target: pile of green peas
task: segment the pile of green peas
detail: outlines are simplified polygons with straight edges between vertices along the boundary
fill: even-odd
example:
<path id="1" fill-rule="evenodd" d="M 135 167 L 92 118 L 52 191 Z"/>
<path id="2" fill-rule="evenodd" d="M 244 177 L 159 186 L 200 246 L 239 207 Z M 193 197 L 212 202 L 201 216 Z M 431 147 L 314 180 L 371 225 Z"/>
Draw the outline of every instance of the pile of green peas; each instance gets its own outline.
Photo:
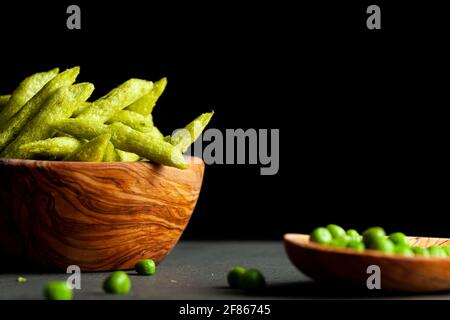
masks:
<path id="1" fill-rule="evenodd" d="M 229 271 L 227 277 L 228 282 L 231 288 L 240 289 L 249 292 L 256 292 L 261 290 L 265 288 L 266 284 L 265 279 L 263 275 L 259 270 L 255 269 L 248 269 L 240 266 L 236 266 Z"/>
<path id="2" fill-rule="evenodd" d="M 380 227 L 371 227 L 364 231 L 361 236 L 355 229 L 346 230 L 335 224 L 329 224 L 328 226 L 315 228 L 310 235 L 310 241 L 339 248 L 350 248 L 355 250 L 362 251 L 366 249 L 377 250 L 387 254 L 397 254 L 407 256 L 439 257 L 440 258 L 450 257 L 450 247 L 431 246 L 428 248 L 423 248 L 415 246 L 411 246 L 408 241 L 407 236 L 401 232 L 395 232 L 387 235 L 384 229 Z"/>
<path id="3" fill-rule="evenodd" d="M 128 294 L 131 289 L 131 282 L 127 273 L 123 271 L 115 271 L 106 278 L 103 283 L 103 290 L 107 293 L 122 295 Z M 63 281 L 48 282 L 44 288 L 44 295 L 47 300 L 71 300 L 73 297 L 73 290 Z M 138 274 L 148 276 L 156 274 L 156 263 L 151 259 L 142 259 L 133 267 Z"/>

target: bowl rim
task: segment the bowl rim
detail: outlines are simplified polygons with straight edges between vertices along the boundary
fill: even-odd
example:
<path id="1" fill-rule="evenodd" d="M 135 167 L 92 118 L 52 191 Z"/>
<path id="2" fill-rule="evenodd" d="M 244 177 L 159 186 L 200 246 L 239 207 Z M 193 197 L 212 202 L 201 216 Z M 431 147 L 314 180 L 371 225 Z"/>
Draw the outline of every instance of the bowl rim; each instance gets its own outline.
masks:
<path id="1" fill-rule="evenodd" d="M 127 166 L 132 166 L 139 165 L 137 166 L 148 165 L 154 167 L 162 167 L 176 169 L 183 171 L 187 169 L 178 169 L 178 168 L 156 163 L 147 160 L 141 161 L 123 162 L 119 161 L 113 162 L 97 162 L 75 161 L 46 160 L 17 159 L 15 158 L 6 158 L 0 157 L 0 165 L 14 167 L 31 167 L 35 166 L 37 167 L 45 165 L 46 166 L 63 166 L 86 167 L 99 167 L 103 168 L 111 166 L 111 164 L 118 165 Z M 188 165 L 188 169 L 193 166 L 205 166 L 204 160 L 199 157 L 195 156 L 191 156 L 183 155 Z"/>

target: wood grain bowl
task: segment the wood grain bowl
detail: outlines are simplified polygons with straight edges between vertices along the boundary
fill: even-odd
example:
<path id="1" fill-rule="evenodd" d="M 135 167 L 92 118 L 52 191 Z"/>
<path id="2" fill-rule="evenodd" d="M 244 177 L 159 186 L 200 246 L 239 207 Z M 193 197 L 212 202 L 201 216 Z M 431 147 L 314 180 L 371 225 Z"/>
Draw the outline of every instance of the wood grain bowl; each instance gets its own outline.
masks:
<path id="1" fill-rule="evenodd" d="M 341 282 L 345 285 L 351 284 L 361 287 L 366 287 L 366 282 L 370 274 L 367 273 L 367 266 L 376 265 L 380 267 L 381 275 L 381 289 L 392 291 L 415 292 L 432 292 L 450 290 L 450 258 L 412 257 L 397 255 L 389 255 L 373 250 L 367 250 L 360 252 L 345 248 L 341 249 L 309 242 L 309 235 L 299 234 L 285 234 L 284 239 L 285 249 L 291 261 L 301 272 L 318 281 L 325 282 Z M 409 244 L 426 248 L 433 245 L 440 246 L 450 246 L 450 239 L 440 238 L 409 237 Z"/>
<path id="2" fill-rule="evenodd" d="M 68 265 L 78 265 L 84 271 L 101 271 L 133 268 L 134 264 L 144 258 L 153 258 L 157 263 L 165 258 L 177 242 L 189 221 L 200 193 L 204 171 L 204 162 L 197 158 L 186 158 L 191 166 L 185 170 L 144 162 L 133 162 L 96 163 L 0 159 L 0 255 L 27 259 L 38 265 L 47 269 L 65 270 Z"/>

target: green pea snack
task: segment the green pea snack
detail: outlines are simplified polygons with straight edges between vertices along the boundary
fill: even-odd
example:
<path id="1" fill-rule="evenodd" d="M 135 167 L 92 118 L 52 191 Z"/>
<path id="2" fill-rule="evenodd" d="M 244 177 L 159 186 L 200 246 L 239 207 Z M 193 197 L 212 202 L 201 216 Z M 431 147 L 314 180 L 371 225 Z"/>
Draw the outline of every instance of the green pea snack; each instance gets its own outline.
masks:
<path id="1" fill-rule="evenodd" d="M 29 123 L 20 132 L 14 141 L 9 144 L 0 154 L 0 156 L 8 158 L 28 158 L 31 156 L 19 148 L 24 144 L 44 139 L 50 138 L 54 132 L 54 130 L 51 125 L 53 122 L 69 118 L 78 104 L 84 101 L 90 96 L 94 89 L 94 85 L 87 83 L 81 83 L 70 86 L 64 86 L 58 89 L 44 104 L 39 111 Z"/>
<path id="2" fill-rule="evenodd" d="M 0 126 L 6 122 L 20 110 L 35 94 L 41 90 L 44 85 L 58 74 L 59 70 L 60 69 L 56 68 L 47 72 L 37 73 L 28 77 L 22 81 L 19 85 L 14 91 L 7 101 L 4 108 L 3 107 L 0 113 Z"/>
<path id="3" fill-rule="evenodd" d="M 80 71 L 79 66 L 61 72 L 57 69 L 34 74 L 22 81 L 11 95 L 0 95 L 0 157 L 7 158 L 45 160 L 98 162 L 122 162 L 149 161 L 182 169 L 189 167 L 182 155 L 199 136 L 211 119 L 213 112 L 200 115 L 182 130 L 183 134 L 165 137 L 153 122 L 152 111 L 167 85 L 167 79 L 163 78 L 155 82 L 134 78 L 126 81 L 97 100 L 87 101 L 94 90 L 93 84 L 87 83 L 74 84 Z"/>
<path id="4" fill-rule="evenodd" d="M 134 153 L 128 152 L 118 149 L 116 149 L 116 152 L 118 156 L 120 162 L 132 162 L 139 161 L 140 157 L 138 155 Z"/>
<path id="5" fill-rule="evenodd" d="M 148 94 L 145 95 L 127 107 L 126 109 L 140 114 L 144 116 L 150 116 L 157 101 L 164 91 L 167 85 L 167 78 L 163 78 L 158 81 L 154 83 L 153 87 Z"/>
<path id="6" fill-rule="evenodd" d="M 126 125 L 131 127 L 131 128 L 139 130 L 139 128 L 144 127 L 152 127 L 153 125 L 153 121 L 151 115 L 149 116 L 144 116 L 136 112 L 127 110 L 121 110 L 113 115 L 108 121 L 109 124 L 116 122 L 120 122 Z"/>
<path id="7" fill-rule="evenodd" d="M 55 137 L 50 139 L 40 140 L 21 145 L 19 149 L 22 152 L 30 154 L 33 158 L 37 158 L 60 159 L 72 153 L 80 147 L 82 143 L 81 141 L 75 138 L 71 137 Z"/>
<path id="8" fill-rule="evenodd" d="M 105 162 L 115 162 L 120 161 L 120 159 L 116 149 L 115 149 L 113 144 L 109 141 L 105 149 L 104 157 L 103 157 L 102 161 Z"/>
<path id="9" fill-rule="evenodd" d="M 400 255 L 408 257 L 420 256 L 423 257 L 434 257 L 441 258 L 450 257 L 450 247 L 444 247 L 432 246 L 428 248 L 423 248 L 410 245 L 408 238 L 404 233 L 398 232 L 391 233 L 387 236 L 385 230 L 380 227 L 370 227 L 364 231 L 362 236 L 354 229 L 350 229 L 346 231 L 341 227 L 335 224 L 331 224 L 326 227 L 318 227 L 313 230 L 310 235 L 310 241 L 318 244 L 325 245 L 336 248 L 344 248 L 361 252 L 367 249 L 379 251 L 385 254 L 392 255 Z"/>
<path id="10" fill-rule="evenodd" d="M 153 86 L 152 82 L 139 79 L 130 79 L 101 98 L 95 101 L 76 118 L 103 123 L 107 121 L 117 113 L 144 95 L 150 92 Z"/>
<path id="11" fill-rule="evenodd" d="M 2 111 L 8 102 L 11 96 L 12 95 L 0 95 L 0 112 Z"/>
<path id="12" fill-rule="evenodd" d="M 190 145 L 195 141 L 207 125 L 215 112 L 211 112 L 209 113 L 205 113 L 201 115 L 195 119 L 184 128 L 174 133 L 174 135 L 168 139 L 172 145 L 176 146 L 183 154 L 187 150 Z"/>
<path id="13" fill-rule="evenodd" d="M 103 134 L 96 137 L 85 144 L 81 146 L 71 154 L 67 156 L 64 160 L 67 161 L 75 161 L 98 162 L 102 162 L 104 158 L 105 154 L 111 138 L 111 134 Z"/>
<path id="14" fill-rule="evenodd" d="M 74 67 L 76 68 L 69 69 L 57 75 L 51 80 L 47 84 L 22 106 L 18 112 L 7 121 L 0 125 L 0 151 L 16 138 L 16 137 L 20 132 L 28 123 L 38 113 L 40 109 L 58 88 L 72 85 L 75 81 L 79 73 L 79 67 Z"/>
<path id="15" fill-rule="evenodd" d="M 110 125 L 105 125 L 94 122 L 88 122 L 81 119 L 70 119 L 61 121 L 54 122 L 54 128 L 71 135 L 89 140 L 94 138 L 99 135 L 107 133 L 111 133 L 111 142 L 118 148 L 124 151 L 134 153 L 144 158 L 154 162 L 176 167 L 182 169 L 186 169 L 187 165 L 180 150 L 164 140 L 159 140 L 120 123 L 114 123 Z"/>

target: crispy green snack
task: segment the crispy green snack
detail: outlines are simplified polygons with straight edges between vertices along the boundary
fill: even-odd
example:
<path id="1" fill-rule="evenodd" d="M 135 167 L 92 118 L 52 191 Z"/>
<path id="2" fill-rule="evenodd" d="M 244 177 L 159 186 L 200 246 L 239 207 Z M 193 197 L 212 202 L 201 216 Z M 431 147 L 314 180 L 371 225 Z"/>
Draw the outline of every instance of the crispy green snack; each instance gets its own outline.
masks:
<path id="1" fill-rule="evenodd" d="M 80 104 L 74 112 L 72 116 L 75 117 L 82 113 L 90 107 L 91 103 L 89 102 L 84 102 Z"/>
<path id="2" fill-rule="evenodd" d="M 11 118 L 38 92 L 52 79 L 58 74 L 59 70 L 60 69 L 56 68 L 49 71 L 34 74 L 24 79 L 14 91 L 8 101 L 7 105 L 1 110 L 0 115 L 0 126 L 7 122 Z"/>
<path id="3" fill-rule="evenodd" d="M 20 151 L 30 154 L 33 158 L 37 157 L 54 158 L 62 158 L 72 153 L 78 149 L 82 144 L 78 139 L 71 137 L 55 137 L 47 139 L 43 140 L 40 140 L 25 144 L 19 147 Z"/>
<path id="4" fill-rule="evenodd" d="M 121 110 L 112 116 L 106 123 L 109 124 L 116 122 L 119 122 L 131 127 L 134 129 L 136 129 L 140 127 L 148 127 L 153 126 L 153 120 L 151 115 L 147 116 L 144 116 L 136 112 L 127 110 Z"/>
<path id="5" fill-rule="evenodd" d="M 49 138 L 54 134 L 54 130 L 50 123 L 69 118 L 78 105 L 88 99 L 94 89 L 94 85 L 89 83 L 80 83 L 69 87 L 65 86 L 60 88 L 51 95 L 49 99 L 45 102 L 37 115 L 24 127 L 15 140 L 4 149 L 0 155 L 7 158 L 20 158 L 25 159 L 30 158 L 33 154 L 20 150 L 21 145 L 35 141 Z"/>
<path id="6" fill-rule="evenodd" d="M 75 161 L 96 162 L 102 162 L 104 158 L 108 145 L 110 142 L 111 134 L 102 134 L 83 145 L 77 150 L 65 158 L 63 159 L 66 161 Z"/>
<path id="7" fill-rule="evenodd" d="M 7 104 L 9 99 L 10 99 L 11 95 L 0 95 L 0 110 Z"/>
<path id="8" fill-rule="evenodd" d="M 90 121 L 96 121 L 100 123 L 104 123 L 125 107 L 131 104 L 144 95 L 149 93 L 153 86 L 152 82 L 139 79 L 130 79 L 111 91 L 106 95 L 99 99 L 91 103 L 90 107 L 80 114 L 77 118 Z"/>
<path id="9" fill-rule="evenodd" d="M 59 74 L 51 80 L 35 95 L 8 121 L 2 126 L 0 126 L 0 151 L 19 134 L 22 129 L 39 111 L 44 102 L 59 88 L 64 86 L 68 86 L 75 82 L 75 80 L 79 73 L 79 67 L 74 67 Z"/>
<path id="10" fill-rule="evenodd" d="M 117 149 L 116 150 L 121 162 L 132 162 L 139 161 L 140 159 L 139 155 L 137 155 L 137 154 L 124 151 Z"/>
<path id="11" fill-rule="evenodd" d="M 111 142 L 108 142 L 107 146 L 106 147 L 105 153 L 102 161 L 105 162 L 114 162 L 121 161 L 119 157 L 119 155 L 114 146 Z"/>
<path id="12" fill-rule="evenodd" d="M 170 143 L 180 150 L 183 154 L 189 147 L 198 137 L 205 128 L 213 116 L 214 112 L 210 112 L 208 113 L 204 113 L 199 116 L 190 123 L 183 129 L 178 130 L 174 132 L 174 133 L 170 138 Z"/>
<path id="13" fill-rule="evenodd" d="M 167 79 L 165 77 L 154 83 L 153 90 L 152 88 L 151 92 L 145 95 L 132 104 L 125 109 L 136 112 L 142 115 L 147 116 L 151 114 L 154 107 L 157 101 L 162 94 L 166 87 L 167 83 Z"/>
<path id="14" fill-rule="evenodd" d="M 157 127 L 153 126 L 140 126 L 133 129 L 145 133 L 150 136 L 156 139 L 160 139 L 160 140 L 164 139 L 164 137 Z"/>
<path id="15" fill-rule="evenodd" d="M 183 169 L 187 168 L 187 165 L 182 154 L 179 149 L 164 141 L 155 139 L 144 133 L 140 132 L 120 123 L 114 123 L 110 125 L 103 125 L 96 122 L 91 122 L 76 118 L 60 121 L 54 124 L 54 128 L 79 138 L 91 139 L 101 134 L 109 133 L 112 135 L 111 140 L 115 147 L 121 150 L 137 154 L 141 157 L 154 162 Z"/>

